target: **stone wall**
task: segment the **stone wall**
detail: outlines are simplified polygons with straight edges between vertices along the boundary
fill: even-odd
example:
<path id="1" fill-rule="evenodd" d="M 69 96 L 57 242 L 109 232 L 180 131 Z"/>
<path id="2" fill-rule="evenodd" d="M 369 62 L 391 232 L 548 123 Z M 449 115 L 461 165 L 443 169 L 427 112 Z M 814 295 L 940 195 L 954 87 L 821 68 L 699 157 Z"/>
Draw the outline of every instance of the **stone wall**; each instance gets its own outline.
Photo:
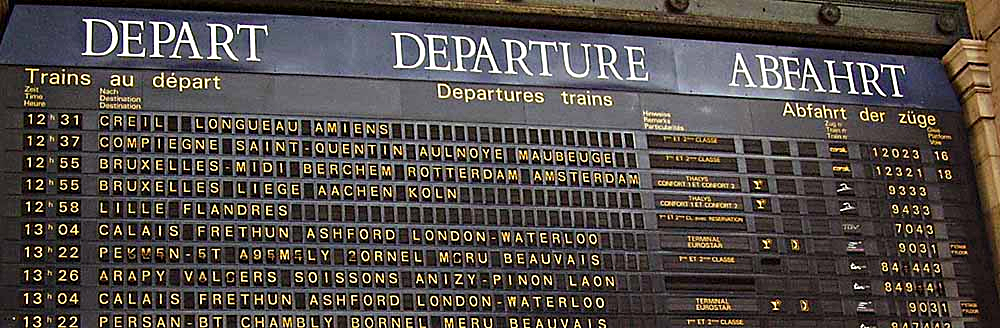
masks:
<path id="1" fill-rule="evenodd" d="M 965 123 L 969 129 L 970 139 L 981 204 L 988 235 L 993 251 L 993 263 L 995 268 L 1000 268 L 1000 119 L 996 118 L 1000 110 L 1000 92 L 994 92 L 994 84 L 1000 85 L 1000 0 L 968 0 L 966 4 L 969 16 L 973 39 L 959 41 L 942 59 L 951 77 L 954 86 L 961 99 L 965 114 Z M 1000 282 L 1000 276 L 996 276 L 995 280 Z"/>

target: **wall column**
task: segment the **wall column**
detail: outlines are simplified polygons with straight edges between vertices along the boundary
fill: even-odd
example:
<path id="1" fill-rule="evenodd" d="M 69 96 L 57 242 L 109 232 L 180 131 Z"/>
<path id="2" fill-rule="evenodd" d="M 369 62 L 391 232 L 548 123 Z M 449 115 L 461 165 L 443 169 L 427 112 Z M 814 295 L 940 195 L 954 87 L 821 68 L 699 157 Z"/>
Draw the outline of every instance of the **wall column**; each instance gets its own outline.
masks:
<path id="1" fill-rule="evenodd" d="M 1000 93 L 994 93 L 992 89 L 990 63 L 996 63 L 1000 68 L 1000 48 L 985 41 L 963 39 L 958 41 L 942 60 L 963 107 L 964 121 L 968 130 L 972 157 L 986 229 L 986 234 L 993 253 L 993 266 L 1000 269 L 1000 121 L 997 117 Z M 993 277 L 1000 284 L 1000 274 Z"/>

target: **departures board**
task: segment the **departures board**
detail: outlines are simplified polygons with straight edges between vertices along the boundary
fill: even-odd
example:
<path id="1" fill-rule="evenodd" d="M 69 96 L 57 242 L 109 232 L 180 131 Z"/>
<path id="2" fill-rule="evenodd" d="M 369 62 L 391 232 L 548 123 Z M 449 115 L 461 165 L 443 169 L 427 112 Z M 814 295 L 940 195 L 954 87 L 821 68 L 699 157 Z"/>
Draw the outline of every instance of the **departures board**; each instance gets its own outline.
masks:
<path id="1" fill-rule="evenodd" d="M 717 42 L 487 27 L 270 15 L 16 5 L 0 46 L 3 158 L 2 265 L 0 269 L 0 327 L 341 328 L 439 327 L 570 328 L 643 327 L 996 328 L 996 290 L 960 108 L 937 59 Z"/>

